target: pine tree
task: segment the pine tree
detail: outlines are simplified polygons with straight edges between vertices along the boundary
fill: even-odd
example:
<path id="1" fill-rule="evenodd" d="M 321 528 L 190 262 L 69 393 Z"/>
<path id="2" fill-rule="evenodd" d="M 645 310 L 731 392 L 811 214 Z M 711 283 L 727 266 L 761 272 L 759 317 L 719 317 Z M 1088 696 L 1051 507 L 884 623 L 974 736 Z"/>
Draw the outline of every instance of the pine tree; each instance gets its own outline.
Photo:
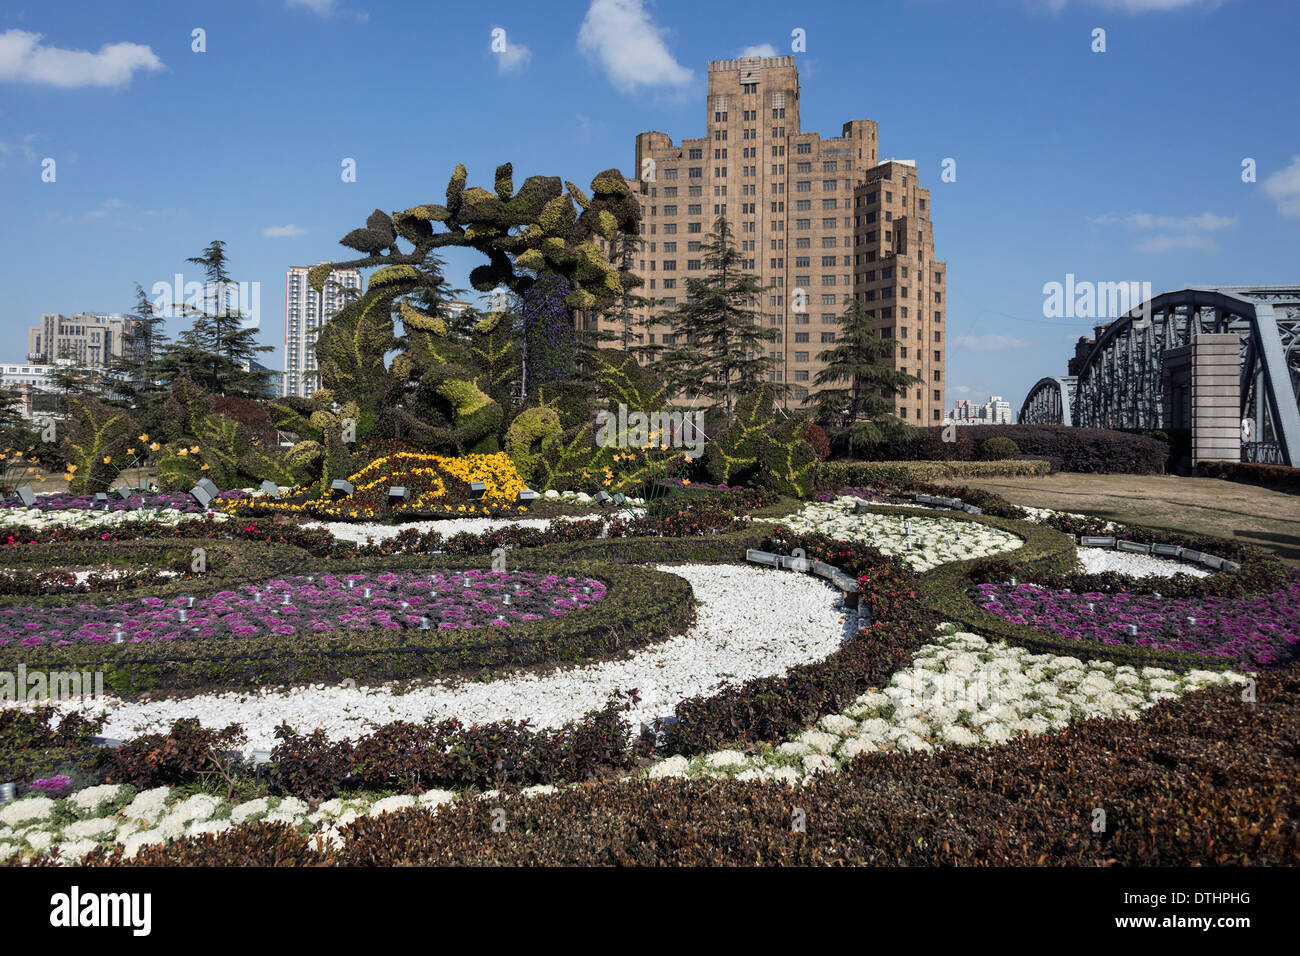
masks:
<path id="1" fill-rule="evenodd" d="M 839 329 L 835 346 L 819 353 L 818 359 L 826 365 L 815 377 L 814 384 L 823 387 L 809 395 L 805 402 L 815 404 L 815 421 L 847 428 L 850 436 L 850 449 L 871 444 L 908 430 L 908 425 L 895 415 L 891 396 L 911 385 L 920 383 L 921 379 L 895 369 L 890 361 L 895 353 L 896 339 L 878 337 L 873 327 L 875 317 L 854 298 L 838 319 Z"/>
<path id="2" fill-rule="evenodd" d="M 269 372 L 250 370 L 257 354 L 272 351 L 272 347 L 257 344 L 257 328 L 244 326 L 245 315 L 230 301 L 237 284 L 229 273 L 224 241 L 216 240 L 209 244 L 201 256 L 188 258 L 186 262 L 203 267 L 206 282 L 202 309 L 186 306 L 186 314 L 194 320 L 191 328 L 179 335 L 176 343 L 168 348 L 160 364 L 165 380 L 171 381 L 182 371 L 189 370 L 212 394 L 251 397 L 264 395 L 268 387 Z"/>
<path id="3" fill-rule="evenodd" d="M 160 377 L 159 361 L 166 345 L 165 316 L 158 312 L 140 284 L 136 283 L 136 307 L 128 316 L 132 321 L 123 337 L 121 356 L 113 356 L 109 368 L 115 380 L 115 388 L 126 402 L 134 407 L 144 396 L 164 390 L 165 386 Z"/>
<path id="4" fill-rule="evenodd" d="M 671 326 L 674 342 L 660 350 L 656 370 L 663 376 L 671 391 L 679 395 L 699 394 L 722 406 L 730 422 L 737 400 L 765 386 L 781 393 L 785 388 L 768 382 L 774 363 L 767 355 L 766 344 L 775 340 L 777 330 L 761 325 L 762 315 L 752 308 L 766 288 L 759 285 L 756 277 L 741 270 L 742 257 L 733 240 L 733 234 L 726 219 L 720 218 L 701 250 L 705 278 L 686 278 L 686 302 L 658 317 L 658 322 Z"/>

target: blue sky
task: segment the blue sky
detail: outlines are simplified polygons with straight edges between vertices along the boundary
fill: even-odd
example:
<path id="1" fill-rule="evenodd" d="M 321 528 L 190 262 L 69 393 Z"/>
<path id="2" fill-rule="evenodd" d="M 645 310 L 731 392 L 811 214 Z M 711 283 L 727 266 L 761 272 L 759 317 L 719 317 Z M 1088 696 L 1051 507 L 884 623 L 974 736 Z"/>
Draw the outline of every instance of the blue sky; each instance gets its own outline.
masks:
<path id="1" fill-rule="evenodd" d="M 1044 283 L 1077 280 L 1149 282 L 1155 292 L 1192 285 L 1300 282 L 1300 87 L 1294 76 L 1294 38 L 1300 34 L 1300 4 L 1287 0 L 914 0 L 823 3 L 603 0 L 476 4 L 396 0 L 246 0 L 120 4 L 5 0 L 0 27 L 0 362 L 23 358 L 26 330 L 43 312 L 126 311 L 133 305 L 133 285 L 168 281 L 212 239 L 226 240 L 237 279 L 261 283 L 261 333 L 266 344 L 282 345 L 284 268 L 350 254 L 336 242 L 376 207 L 390 210 L 441 200 L 451 168 L 464 161 L 472 183 L 490 187 L 495 165 L 512 160 L 517 176 L 558 175 L 585 187 L 594 173 L 615 166 L 631 173 L 635 133 L 657 128 L 679 139 L 703 134 L 706 63 L 763 47 L 790 54 L 792 29 L 805 30 L 807 50 L 799 53 L 804 128 L 834 136 L 847 119 L 878 121 L 882 156 L 914 159 L 932 198 L 937 257 L 948 262 L 949 400 L 1001 394 L 1017 408 L 1029 386 L 1044 374 L 1063 374 L 1073 338 L 1092 327 L 1090 319 L 1044 318 Z M 475 259 L 454 257 L 448 275 L 461 286 Z M 356 183 L 340 179 L 343 159 L 356 159 Z M 956 181 L 940 182 L 943 159 L 956 160 Z M 494 29 L 505 30 L 506 54 L 491 50 Z M 1242 182 L 1242 161 L 1255 161 L 1256 182 Z M 194 29 L 205 30 L 206 52 L 192 52 Z M 41 181 L 45 159 L 55 160 L 55 182 Z M 1092 52 L 1097 28 L 1105 30 L 1105 52 Z"/>

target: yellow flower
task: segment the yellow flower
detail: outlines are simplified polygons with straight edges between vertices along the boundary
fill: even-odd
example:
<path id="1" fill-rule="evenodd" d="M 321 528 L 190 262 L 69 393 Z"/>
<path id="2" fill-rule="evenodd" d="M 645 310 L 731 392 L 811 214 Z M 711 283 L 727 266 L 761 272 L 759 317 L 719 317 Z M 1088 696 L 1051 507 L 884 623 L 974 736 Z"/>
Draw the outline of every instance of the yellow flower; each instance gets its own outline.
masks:
<path id="1" fill-rule="evenodd" d="M 63 477 L 66 481 L 71 482 L 74 480 L 74 475 L 70 473 L 66 473 Z"/>
<path id="2" fill-rule="evenodd" d="M 69 464 L 66 470 L 70 473 L 77 471 L 78 467 L 76 464 Z"/>
<path id="3" fill-rule="evenodd" d="M 198 454 L 200 449 L 199 450 L 199 446 L 195 445 L 196 446 L 191 446 L 189 450 L 191 454 Z"/>
<path id="4" fill-rule="evenodd" d="M 683 485 L 686 486 L 690 485 L 692 483 L 687 479 L 683 479 L 682 482 Z"/>
<path id="5" fill-rule="evenodd" d="M 149 446 L 151 450 L 155 452 L 159 450 L 161 446 L 158 442 L 154 442 Z"/>
<path id="6" fill-rule="evenodd" d="M 136 449 L 134 447 L 126 449 L 126 453 L 129 455 L 133 455 L 135 453 Z"/>
<path id="7" fill-rule="evenodd" d="M 201 472 L 203 470 L 207 470 L 209 469 L 209 465 L 205 463 L 200 468 Z"/>
<path id="8" fill-rule="evenodd" d="M 104 456 L 103 461 L 104 464 L 108 464 L 111 463 L 111 456 Z"/>
<path id="9" fill-rule="evenodd" d="M 188 450 L 186 448 L 182 448 L 177 452 L 178 456 L 184 457 L 188 454 Z"/>
<path id="10" fill-rule="evenodd" d="M 149 437 L 147 432 L 138 436 L 138 440 L 142 442 L 148 442 Z"/>

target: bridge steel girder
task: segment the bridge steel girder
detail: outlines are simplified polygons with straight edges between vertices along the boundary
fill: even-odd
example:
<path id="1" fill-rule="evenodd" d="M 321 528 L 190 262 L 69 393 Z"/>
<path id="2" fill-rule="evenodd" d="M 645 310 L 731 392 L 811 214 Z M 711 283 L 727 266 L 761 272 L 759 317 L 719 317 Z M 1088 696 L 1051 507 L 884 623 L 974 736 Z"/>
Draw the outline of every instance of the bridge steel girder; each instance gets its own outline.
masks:
<path id="1" fill-rule="evenodd" d="M 1072 424 L 1074 396 L 1076 378 L 1072 376 L 1042 378 L 1032 387 L 1023 404 L 1018 416 L 1018 422 L 1022 424 L 1058 424 L 1068 426 Z"/>
<path id="2" fill-rule="evenodd" d="M 1164 351 L 1191 344 L 1194 336 L 1203 333 L 1236 333 L 1241 339 L 1241 415 L 1253 417 L 1257 430 L 1254 455 L 1295 466 L 1300 465 L 1300 286 L 1227 286 L 1189 288 L 1156 296 L 1112 322 L 1098 336 L 1076 380 L 1044 378 L 1032 387 L 1021 410 L 1022 423 L 1053 415 L 1055 396 L 1071 384 L 1070 412 L 1062 411 L 1061 422 L 1086 427 L 1157 429 L 1165 427 L 1162 390 L 1162 359 Z M 1265 425 L 1272 425 L 1266 441 Z"/>

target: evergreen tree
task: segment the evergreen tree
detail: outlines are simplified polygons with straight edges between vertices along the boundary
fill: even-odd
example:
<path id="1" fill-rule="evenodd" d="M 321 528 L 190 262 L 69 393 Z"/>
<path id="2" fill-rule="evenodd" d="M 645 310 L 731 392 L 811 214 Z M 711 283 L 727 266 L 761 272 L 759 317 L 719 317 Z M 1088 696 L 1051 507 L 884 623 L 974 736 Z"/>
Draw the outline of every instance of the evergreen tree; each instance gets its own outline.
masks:
<path id="1" fill-rule="evenodd" d="M 814 384 L 821 387 L 804 401 L 815 405 L 815 421 L 849 429 L 851 450 L 906 431 L 909 426 L 895 415 L 891 396 L 911 385 L 921 383 L 921 379 L 895 369 L 891 362 L 897 342 L 893 339 L 878 337 L 873 327 L 875 317 L 854 298 L 838 319 L 839 329 L 835 346 L 819 353 L 818 360 L 827 364 L 815 377 Z"/>
<path id="2" fill-rule="evenodd" d="M 58 398 L 57 407 L 61 415 L 67 414 L 69 400 L 74 397 L 92 397 L 101 399 L 118 398 L 116 384 L 109 380 L 104 369 L 87 366 L 79 353 L 65 346 L 51 368 L 48 378 Z"/>
<path id="3" fill-rule="evenodd" d="M 182 371 L 189 370 L 212 394 L 251 397 L 266 394 L 270 372 L 250 370 L 258 354 L 273 351 L 271 347 L 258 344 L 256 327 L 244 327 L 245 316 L 232 301 L 238 285 L 230 276 L 224 241 L 214 240 L 200 256 L 188 258 L 186 262 L 203 267 L 206 281 L 202 308 L 185 305 L 186 314 L 194 320 L 189 330 L 179 334 L 176 343 L 168 348 L 160 364 L 166 380 L 170 382 Z"/>
<path id="4" fill-rule="evenodd" d="M 660 349 L 656 371 L 665 379 L 671 392 L 681 395 L 701 394 L 722 406 L 730 422 L 737 400 L 766 386 L 779 393 L 785 389 L 768 382 L 774 363 L 767 355 L 766 344 L 775 340 L 777 330 L 763 326 L 761 313 L 752 308 L 766 289 L 758 284 L 758 278 L 741 270 L 742 255 L 736 248 L 728 221 L 721 217 L 701 249 L 705 278 L 686 278 L 686 302 L 658 317 L 658 322 L 671 327 L 675 342 Z"/>
<path id="5" fill-rule="evenodd" d="M 121 355 L 113 357 L 110 362 L 110 371 L 115 381 L 115 388 L 126 402 L 134 406 L 145 396 L 163 390 L 165 386 L 161 379 L 159 362 L 166 345 L 165 316 L 158 312 L 140 284 L 136 283 L 136 306 L 128 317 L 133 321 L 123 338 Z"/>

